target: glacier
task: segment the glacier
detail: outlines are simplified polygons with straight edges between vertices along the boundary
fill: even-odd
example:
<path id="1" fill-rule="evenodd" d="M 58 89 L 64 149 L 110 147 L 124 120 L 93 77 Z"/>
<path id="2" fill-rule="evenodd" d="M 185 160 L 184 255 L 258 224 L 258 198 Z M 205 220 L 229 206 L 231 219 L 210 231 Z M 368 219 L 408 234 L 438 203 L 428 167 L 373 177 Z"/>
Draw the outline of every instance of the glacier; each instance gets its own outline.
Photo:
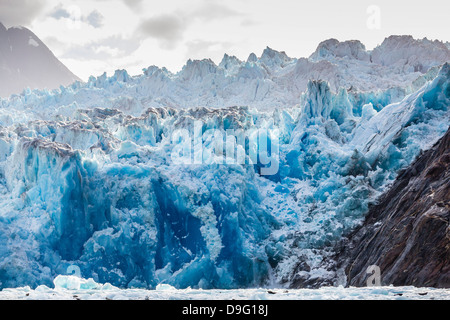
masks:
<path id="1" fill-rule="evenodd" d="M 227 55 L 218 67 L 208 60 L 189 62 L 177 76 L 157 67 L 145 68 L 143 76 L 131 77 L 122 69 L 110 77 L 104 75 L 55 90 L 28 90 L 0 101 L 0 288 L 54 286 L 54 279 L 78 270 L 81 277 L 94 279 L 92 283 L 110 283 L 113 287 L 154 289 L 164 284 L 177 288 L 226 289 L 265 286 L 287 286 L 294 281 L 308 285 L 312 283 L 339 284 L 342 276 L 330 269 L 334 245 L 361 223 L 369 207 L 396 177 L 396 172 L 411 163 L 420 152 L 428 148 L 446 132 L 450 123 L 450 64 L 405 65 L 403 61 L 392 71 L 399 58 L 385 56 L 381 49 L 368 54 L 359 42 L 339 43 L 329 41 L 321 44 L 310 59 L 294 59 L 268 48 L 259 59 L 253 54 L 245 63 Z M 352 68 L 372 67 L 379 74 L 364 80 L 365 70 L 357 80 L 344 77 L 293 82 L 299 88 L 282 87 L 307 68 L 338 68 L 341 63 L 349 64 L 346 72 L 353 77 Z M 220 151 L 224 155 L 241 152 L 244 161 L 226 163 L 217 153 L 217 143 L 227 139 L 229 130 L 246 132 L 246 139 Z M 174 163 L 173 156 L 185 147 L 201 147 L 200 162 Z M 261 155 L 255 159 L 251 152 L 268 148 L 267 153 L 278 170 L 272 174 L 263 174 L 268 165 Z M 200 130 L 200 140 L 181 140 L 179 133 L 194 136 Z M 266 140 L 254 138 L 261 132 L 267 132 Z M 384 83 L 388 74 L 394 74 L 390 83 Z M 371 59 L 378 59 L 379 64 L 372 66 Z"/>

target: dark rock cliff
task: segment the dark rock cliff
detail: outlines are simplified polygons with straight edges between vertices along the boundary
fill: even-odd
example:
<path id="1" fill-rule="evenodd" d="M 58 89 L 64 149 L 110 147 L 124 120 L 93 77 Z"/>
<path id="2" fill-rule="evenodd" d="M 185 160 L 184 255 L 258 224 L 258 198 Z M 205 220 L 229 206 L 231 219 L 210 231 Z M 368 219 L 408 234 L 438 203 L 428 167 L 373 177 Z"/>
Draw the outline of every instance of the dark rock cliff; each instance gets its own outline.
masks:
<path id="1" fill-rule="evenodd" d="M 372 265 L 379 266 L 381 273 L 381 284 L 398 286 L 411 285 L 419 287 L 450 287 L 450 174 L 449 170 L 450 158 L 450 129 L 442 139 L 416 159 L 412 165 L 400 173 L 392 186 L 370 210 L 364 224 L 350 236 L 348 241 L 341 245 L 341 252 L 337 255 L 338 269 L 343 270 L 347 278 L 347 286 L 365 286 L 370 274 L 366 273 L 368 267 Z"/>

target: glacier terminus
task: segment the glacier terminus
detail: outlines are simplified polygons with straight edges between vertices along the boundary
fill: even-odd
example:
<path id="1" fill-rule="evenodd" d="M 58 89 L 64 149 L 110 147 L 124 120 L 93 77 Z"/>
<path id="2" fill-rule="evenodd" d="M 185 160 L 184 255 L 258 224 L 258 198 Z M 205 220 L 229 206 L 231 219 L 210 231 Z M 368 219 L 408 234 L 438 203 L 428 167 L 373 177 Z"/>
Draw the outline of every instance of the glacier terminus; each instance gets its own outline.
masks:
<path id="1" fill-rule="evenodd" d="M 369 209 L 394 181 L 399 170 L 406 167 L 444 135 L 450 125 L 450 47 L 448 43 L 404 36 L 391 36 L 370 52 L 358 41 L 325 40 L 309 58 L 292 58 L 268 47 L 259 58 L 254 53 L 245 61 L 226 55 L 218 66 L 210 60 L 189 60 L 178 74 L 154 66 L 144 69 L 142 75 L 131 76 L 123 69 L 111 76 L 103 75 L 52 90 L 28 90 L 0 100 L 0 289 L 56 287 L 78 290 L 162 289 L 240 289 L 266 287 L 276 288 L 338 286 L 346 283 L 346 274 L 335 266 L 336 245 L 362 223 Z"/>

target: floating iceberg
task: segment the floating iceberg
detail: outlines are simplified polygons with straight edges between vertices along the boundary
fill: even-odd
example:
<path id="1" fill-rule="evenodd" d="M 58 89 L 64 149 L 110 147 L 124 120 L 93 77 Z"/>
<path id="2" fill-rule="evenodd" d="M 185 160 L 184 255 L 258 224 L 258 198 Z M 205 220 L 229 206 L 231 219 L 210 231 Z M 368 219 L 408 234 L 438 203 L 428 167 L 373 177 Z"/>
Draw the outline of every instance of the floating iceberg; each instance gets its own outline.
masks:
<path id="1" fill-rule="evenodd" d="M 95 282 L 92 278 L 88 279 L 84 279 L 77 276 L 68 276 L 58 275 L 53 282 L 56 290 L 60 289 L 73 290 L 107 290 L 118 289 L 108 284 L 99 284 Z"/>

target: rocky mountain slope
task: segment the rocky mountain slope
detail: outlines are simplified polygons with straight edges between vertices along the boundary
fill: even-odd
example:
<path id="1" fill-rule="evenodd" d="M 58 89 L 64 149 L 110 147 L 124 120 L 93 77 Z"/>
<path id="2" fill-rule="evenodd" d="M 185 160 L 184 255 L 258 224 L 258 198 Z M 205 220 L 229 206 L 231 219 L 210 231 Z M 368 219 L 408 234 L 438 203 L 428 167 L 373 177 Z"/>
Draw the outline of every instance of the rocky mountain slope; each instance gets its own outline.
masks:
<path id="1" fill-rule="evenodd" d="M 430 149 L 426 151 L 409 167 L 401 172 L 392 186 L 369 211 L 368 215 L 362 227 L 357 230 L 351 237 L 349 242 L 345 243 L 343 251 L 339 256 L 340 267 L 345 269 L 348 285 L 355 286 L 365 286 L 368 275 L 366 271 L 371 264 L 379 267 L 381 272 L 381 284 L 400 286 L 411 285 L 419 287 L 450 287 L 450 129 L 442 139 Z"/>
<path id="2" fill-rule="evenodd" d="M 14 93 L 18 94 L 28 87 L 31 89 L 53 89 L 57 88 L 61 85 L 68 85 L 80 79 L 61 63 L 48 48 L 34 33 L 27 29 L 22 27 L 13 27 L 8 29 L 0 23 L 0 96 L 5 97 Z"/>

